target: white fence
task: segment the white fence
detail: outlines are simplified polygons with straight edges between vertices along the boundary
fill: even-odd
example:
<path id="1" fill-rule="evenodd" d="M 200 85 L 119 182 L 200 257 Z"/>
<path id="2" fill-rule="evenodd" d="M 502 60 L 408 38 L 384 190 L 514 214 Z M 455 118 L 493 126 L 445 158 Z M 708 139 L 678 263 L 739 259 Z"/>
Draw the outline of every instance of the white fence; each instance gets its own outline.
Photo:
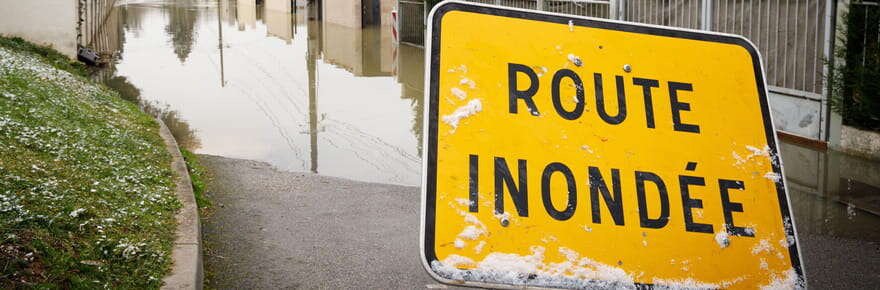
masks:
<path id="1" fill-rule="evenodd" d="M 799 96 L 816 99 L 823 93 L 823 60 L 829 58 L 832 31 L 834 0 L 573 0 L 469 0 L 473 2 L 488 3 L 512 7 L 536 9 L 560 13 L 604 18 L 684 28 L 706 30 L 743 35 L 755 43 L 765 60 L 769 85 L 794 91 Z"/>
<path id="2" fill-rule="evenodd" d="M 824 77 L 827 73 L 829 60 L 833 58 L 834 28 L 837 9 L 837 0 L 466 0 L 473 2 L 577 15 L 742 35 L 754 43 L 762 57 L 776 121 L 776 129 L 816 140 L 829 141 L 831 115 L 827 103 L 828 87 Z M 398 5 L 401 12 L 401 41 L 422 44 L 424 39 L 424 0 L 401 0 Z M 415 22 L 407 22 L 407 14 L 417 15 L 422 18 Z M 405 11 L 416 11 L 420 9 L 419 13 Z M 411 27 L 420 24 L 418 28 Z"/>

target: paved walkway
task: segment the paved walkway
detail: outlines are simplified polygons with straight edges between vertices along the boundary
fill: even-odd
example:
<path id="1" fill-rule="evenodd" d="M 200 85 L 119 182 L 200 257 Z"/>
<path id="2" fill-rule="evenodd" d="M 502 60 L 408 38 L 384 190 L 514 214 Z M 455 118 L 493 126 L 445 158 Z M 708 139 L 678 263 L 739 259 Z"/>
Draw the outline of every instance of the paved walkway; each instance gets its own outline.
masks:
<path id="1" fill-rule="evenodd" d="M 418 240 L 420 195 L 418 188 L 359 182 L 304 173 L 279 172 L 264 163 L 202 155 L 201 160 L 213 178 L 209 185 L 210 197 L 214 202 L 215 212 L 204 224 L 204 236 L 211 251 L 205 255 L 207 270 L 213 275 L 207 286 L 222 289 L 284 289 L 288 288 L 323 289 L 420 289 L 441 287 L 424 271 L 420 261 Z M 880 244 L 816 236 L 800 236 L 810 289 L 880 289 Z"/>
<path id="2" fill-rule="evenodd" d="M 226 289 L 333 288 L 338 289 L 421 289 L 439 286 L 423 269 L 419 256 L 420 197 L 418 188 L 358 182 L 306 173 L 279 172 L 264 163 L 201 155 L 200 159 L 213 177 L 209 187 L 216 211 L 204 224 L 204 236 L 211 251 L 206 256 L 207 270 L 212 272 L 213 279 L 207 283 L 213 288 Z"/>

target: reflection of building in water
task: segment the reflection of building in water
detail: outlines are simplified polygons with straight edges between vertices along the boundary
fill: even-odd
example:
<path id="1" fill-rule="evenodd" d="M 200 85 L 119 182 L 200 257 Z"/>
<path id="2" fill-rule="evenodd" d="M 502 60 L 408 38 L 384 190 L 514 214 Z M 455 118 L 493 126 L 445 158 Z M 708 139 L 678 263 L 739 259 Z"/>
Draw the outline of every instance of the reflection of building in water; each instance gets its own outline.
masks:
<path id="1" fill-rule="evenodd" d="M 237 0 L 236 4 L 238 28 L 239 31 L 243 31 L 247 28 L 249 29 L 253 29 L 256 27 L 257 13 L 257 8 L 255 0 Z"/>
<path id="2" fill-rule="evenodd" d="M 282 11 L 291 12 L 292 8 L 292 1 L 290 0 L 264 0 L 264 5 L 262 5 L 267 9 L 277 11 Z"/>
<path id="3" fill-rule="evenodd" d="M 354 28 L 358 28 L 362 27 L 361 18 L 361 7 L 360 2 L 363 0 L 335 0 L 332 5 L 324 6 L 322 12 L 324 20 L 326 24 L 332 24 L 345 27 Z"/>
<path id="4" fill-rule="evenodd" d="M 422 151 L 423 127 L 423 119 L 421 115 L 424 108 L 424 48 L 401 44 L 398 48 L 398 56 L 397 79 L 401 86 L 401 99 L 408 99 L 413 103 L 412 107 L 415 118 L 411 129 L 418 141 L 418 151 L 420 155 Z"/>
<path id="5" fill-rule="evenodd" d="M 314 0 L 314 2 L 310 2 L 306 7 L 308 11 L 308 19 L 311 20 L 323 20 L 323 1 L 321 0 Z"/>
<path id="6" fill-rule="evenodd" d="M 221 0 L 217 3 L 220 10 L 220 18 L 223 23 L 234 23 L 237 19 L 237 14 L 238 10 L 236 6 L 238 1 L 232 0 Z"/>
<path id="7" fill-rule="evenodd" d="M 323 8 L 324 24 L 323 40 L 325 49 L 325 60 L 330 63 L 343 68 L 358 76 L 388 76 L 392 75 L 394 64 L 394 45 L 391 32 L 393 24 L 390 14 L 396 3 L 390 0 L 341 0 L 345 4 L 334 2 L 333 8 L 328 6 Z"/>
<path id="8" fill-rule="evenodd" d="M 293 21 L 295 19 L 292 14 L 295 11 L 290 0 L 266 0 L 264 7 L 264 21 L 267 27 L 267 34 L 284 40 L 289 44 L 293 40 L 295 24 Z"/>
<path id="9" fill-rule="evenodd" d="M 388 26 L 392 25 L 391 18 L 391 12 L 397 4 L 395 0 L 334 0 L 331 6 L 323 6 L 323 15 L 326 22 L 354 28 L 359 28 L 371 25 L 381 25 Z"/>
<path id="10" fill-rule="evenodd" d="M 394 49 L 389 45 L 383 46 L 378 27 L 352 28 L 327 22 L 324 26 L 323 36 L 324 56 L 326 62 L 341 67 L 357 76 L 390 76 L 393 64 L 393 59 L 390 55 Z M 390 54 L 383 58 L 382 54 Z M 383 52 L 384 47 L 387 51 Z"/>

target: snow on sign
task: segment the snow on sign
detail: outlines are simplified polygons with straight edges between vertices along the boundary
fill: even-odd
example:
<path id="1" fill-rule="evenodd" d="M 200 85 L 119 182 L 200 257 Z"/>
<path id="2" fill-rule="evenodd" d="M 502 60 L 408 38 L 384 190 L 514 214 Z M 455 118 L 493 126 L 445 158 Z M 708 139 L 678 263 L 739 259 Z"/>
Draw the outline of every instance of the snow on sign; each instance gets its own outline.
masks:
<path id="1" fill-rule="evenodd" d="M 428 68 L 422 234 L 423 261 L 429 273 L 442 282 L 489 286 L 585 287 L 640 288 L 647 286 L 715 288 L 803 287 L 803 274 L 769 110 L 765 83 L 758 53 L 750 42 L 740 37 L 447 1 L 436 6 L 429 17 Z"/>

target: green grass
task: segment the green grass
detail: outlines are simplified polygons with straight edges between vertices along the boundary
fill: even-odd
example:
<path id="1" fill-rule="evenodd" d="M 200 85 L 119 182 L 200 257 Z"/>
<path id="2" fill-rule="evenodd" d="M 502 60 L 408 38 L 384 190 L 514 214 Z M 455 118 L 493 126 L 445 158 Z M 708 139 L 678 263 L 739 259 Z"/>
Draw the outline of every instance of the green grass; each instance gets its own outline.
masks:
<path id="1" fill-rule="evenodd" d="M 159 127 L 154 118 L 142 112 L 137 105 L 122 100 L 116 92 L 86 80 L 83 76 L 84 69 L 51 50 L 28 44 L 18 39 L 0 38 L 0 289 L 15 288 L 83 289 L 102 288 L 158 288 L 169 269 L 171 248 L 176 226 L 174 215 L 180 205 L 174 194 L 173 174 L 170 168 L 170 157 L 158 132 Z"/>
<path id="2" fill-rule="evenodd" d="M 0 47 L 4 47 L 15 51 L 24 52 L 39 56 L 45 62 L 60 70 L 66 71 L 81 76 L 86 76 L 88 72 L 87 66 L 80 62 L 74 61 L 57 51 L 48 47 L 36 45 L 18 37 L 4 37 L 0 34 Z"/>
<path id="3" fill-rule="evenodd" d="M 184 148 L 180 148 L 184 160 L 188 169 L 197 205 L 200 210 L 201 211 L 210 207 L 212 202 L 205 196 L 206 186 L 206 180 L 207 178 L 205 169 L 200 163 L 196 154 Z"/>

